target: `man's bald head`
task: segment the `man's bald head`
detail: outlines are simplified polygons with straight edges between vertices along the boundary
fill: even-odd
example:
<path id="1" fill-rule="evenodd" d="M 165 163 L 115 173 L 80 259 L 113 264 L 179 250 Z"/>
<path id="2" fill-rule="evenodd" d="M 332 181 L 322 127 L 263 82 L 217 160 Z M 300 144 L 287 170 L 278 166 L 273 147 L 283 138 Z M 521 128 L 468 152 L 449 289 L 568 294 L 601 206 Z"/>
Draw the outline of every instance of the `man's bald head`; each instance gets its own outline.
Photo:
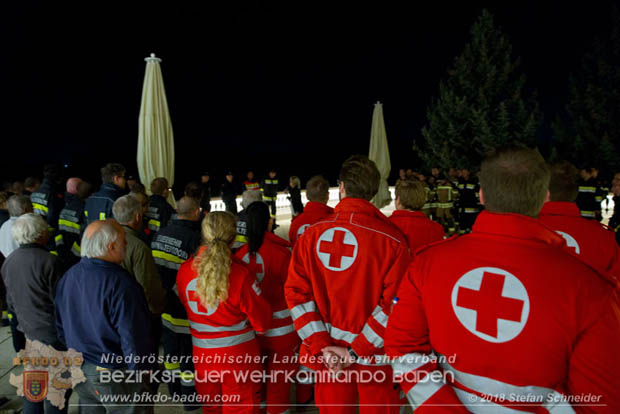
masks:
<path id="1" fill-rule="evenodd" d="M 126 243 L 125 240 L 125 232 L 121 225 L 115 220 L 109 219 L 102 221 L 96 221 L 90 224 L 86 229 L 81 242 L 81 254 L 83 257 L 94 258 L 118 264 L 124 260 Z"/>
<path id="2" fill-rule="evenodd" d="M 200 217 L 200 206 L 198 200 L 192 197 L 184 196 L 177 203 L 177 212 L 179 219 L 186 220 L 194 221 L 198 221 Z"/>
<path id="3" fill-rule="evenodd" d="M 72 194 L 77 195 L 78 193 L 78 188 L 82 180 L 80 178 L 76 177 L 72 177 L 67 180 L 66 187 L 66 192 Z"/>

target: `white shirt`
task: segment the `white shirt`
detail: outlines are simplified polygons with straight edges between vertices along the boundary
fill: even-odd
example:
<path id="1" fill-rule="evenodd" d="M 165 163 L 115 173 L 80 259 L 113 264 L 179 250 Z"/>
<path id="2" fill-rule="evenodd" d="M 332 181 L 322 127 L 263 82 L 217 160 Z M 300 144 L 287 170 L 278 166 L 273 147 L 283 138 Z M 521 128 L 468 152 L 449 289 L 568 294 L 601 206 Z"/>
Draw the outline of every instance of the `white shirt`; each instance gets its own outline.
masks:
<path id="1" fill-rule="evenodd" d="M 10 217 L 2 226 L 0 229 L 0 252 L 4 255 L 5 259 L 11 253 L 19 247 L 13 238 L 12 229 L 14 223 L 18 217 Z"/>

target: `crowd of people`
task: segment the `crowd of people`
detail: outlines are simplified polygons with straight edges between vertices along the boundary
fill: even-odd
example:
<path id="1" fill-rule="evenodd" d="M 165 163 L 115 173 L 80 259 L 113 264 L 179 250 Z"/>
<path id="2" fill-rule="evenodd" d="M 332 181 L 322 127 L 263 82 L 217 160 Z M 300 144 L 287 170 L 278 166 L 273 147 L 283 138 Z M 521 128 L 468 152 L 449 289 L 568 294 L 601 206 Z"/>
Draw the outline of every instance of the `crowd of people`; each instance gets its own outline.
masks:
<path id="1" fill-rule="evenodd" d="M 305 183 L 307 203 L 302 205 L 300 178 L 290 177 L 288 188 L 292 217 L 287 240 L 276 235 L 276 198 L 281 189 L 275 169 L 260 183 L 251 170 L 240 189 L 229 171 L 220 193 L 228 211 L 211 211 L 210 174 L 188 184 L 174 208 L 169 202 L 169 182 L 161 176 L 150 182 L 149 192 L 119 164 L 109 163 L 101 169 L 101 188 L 93 194 L 91 185 L 76 176 L 63 181 L 60 168 L 46 165 L 42 182 L 30 178 L 0 194 L 1 214 L 2 293 L 16 351 L 37 340 L 60 351 L 71 348 L 83 354 L 86 382 L 76 385 L 81 413 L 153 412 L 149 399 L 164 383 L 187 411 L 287 413 L 314 404 L 324 413 L 384 412 L 397 413 L 407 404 L 417 413 L 528 413 L 620 413 L 620 355 L 619 249 L 613 229 L 600 223 L 600 203 L 607 191 L 597 181 L 596 169 L 578 170 L 568 162 L 546 163 L 535 149 L 504 147 L 487 156 L 476 176 L 468 170 L 449 169 L 445 175 L 436 167 L 429 176 L 402 170 L 395 186 L 395 210 L 388 218 L 370 202 L 378 191 L 380 178 L 376 165 L 365 156 L 353 155 L 341 167 L 338 184 L 340 201 L 335 208 L 328 206 L 330 183 L 320 175 Z M 34 403 L 24 398 L 24 412 L 65 412 L 47 402 Z M 110 381 L 110 372 L 123 372 L 125 380 Z M 133 382 L 130 371 L 152 374 Z M 609 187 L 620 195 L 620 174 Z M 109 397 L 121 395 L 131 398 L 115 404 Z M 237 195 L 242 194 L 241 211 L 237 212 Z M 609 225 L 620 225 L 615 214 Z"/>

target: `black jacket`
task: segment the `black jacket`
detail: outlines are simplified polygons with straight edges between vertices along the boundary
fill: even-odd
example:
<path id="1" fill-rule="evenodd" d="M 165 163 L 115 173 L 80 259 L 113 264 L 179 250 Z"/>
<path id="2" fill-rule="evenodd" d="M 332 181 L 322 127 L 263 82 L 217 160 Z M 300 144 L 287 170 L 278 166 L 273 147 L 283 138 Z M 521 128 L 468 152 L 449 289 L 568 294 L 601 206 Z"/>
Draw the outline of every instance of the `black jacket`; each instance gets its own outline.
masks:
<path id="1" fill-rule="evenodd" d="M 222 185 L 221 191 L 221 195 L 222 199 L 235 199 L 239 193 L 237 184 L 233 181 L 232 183 L 227 181 L 225 181 Z"/>
<path id="2" fill-rule="evenodd" d="M 62 260 L 67 268 L 76 263 L 80 260 L 81 253 L 80 248 L 81 237 L 85 229 L 84 202 L 75 195 L 70 193 L 65 193 L 65 207 L 61 210 L 58 222 L 58 235 L 56 238 L 56 248 Z"/>
<path id="3" fill-rule="evenodd" d="M 31 340 L 38 340 L 46 344 L 54 344 L 57 340 L 54 307 L 54 301 L 57 284 L 63 274 L 57 258 L 46 250 L 43 246 L 36 244 L 29 244 L 21 246 L 7 257 L 1 269 L 3 280 L 6 286 L 8 306 L 15 311 L 19 325 L 19 329 Z"/>
<path id="4" fill-rule="evenodd" d="M 111 183 L 106 183 L 101 186 L 100 191 L 94 194 L 87 199 L 85 205 L 84 212 L 87 224 L 91 223 L 98 220 L 104 220 L 109 218 L 113 218 L 112 208 L 115 201 L 122 196 L 126 194 L 125 190 Z"/>
<path id="5" fill-rule="evenodd" d="M 57 191 L 56 187 L 52 182 L 47 179 L 43 179 L 42 184 L 36 192 L 32 193 L 30 197 L 33 204 L 34 213 L 41 215 L 47 222 L 50 227 L 56 229 L 59 215 L 64 205 L 63 194 Z"/>
<path id="6" fill-rule="evenodd" d="M 151 232 L 155 233 L 166 227 L 170 219 L 175 213 L 174 209 L 163 196 L 154 194 L 150 198 L 148 211 L 145 215 L 148 228 Z"/>
<path id="7" fill-rule="evenodd" d="M 208 183 L 201 183 L 202 190 L 203 194 L 202 198 L 200 201 L 200 208 L 201 206 L 203 212 L 208 212 L 212 209 L 211 208 L 210 202 L 211 198 L 210 183 L 206 182 Z"/>

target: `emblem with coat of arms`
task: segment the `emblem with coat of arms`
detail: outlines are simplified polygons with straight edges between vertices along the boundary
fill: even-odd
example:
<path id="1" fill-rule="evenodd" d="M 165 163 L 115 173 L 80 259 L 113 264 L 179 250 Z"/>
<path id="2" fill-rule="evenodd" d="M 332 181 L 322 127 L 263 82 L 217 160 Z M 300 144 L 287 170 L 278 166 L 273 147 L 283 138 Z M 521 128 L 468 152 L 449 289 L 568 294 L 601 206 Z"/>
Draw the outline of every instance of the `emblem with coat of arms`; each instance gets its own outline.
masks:
<path id="1" fill-rule="evenodd" d="M 25 398 L 29 401 L 34 403 L 43 401 L 46 397 L 48 393 L 48 371 L 23 371 L 23 393 Z"/>

